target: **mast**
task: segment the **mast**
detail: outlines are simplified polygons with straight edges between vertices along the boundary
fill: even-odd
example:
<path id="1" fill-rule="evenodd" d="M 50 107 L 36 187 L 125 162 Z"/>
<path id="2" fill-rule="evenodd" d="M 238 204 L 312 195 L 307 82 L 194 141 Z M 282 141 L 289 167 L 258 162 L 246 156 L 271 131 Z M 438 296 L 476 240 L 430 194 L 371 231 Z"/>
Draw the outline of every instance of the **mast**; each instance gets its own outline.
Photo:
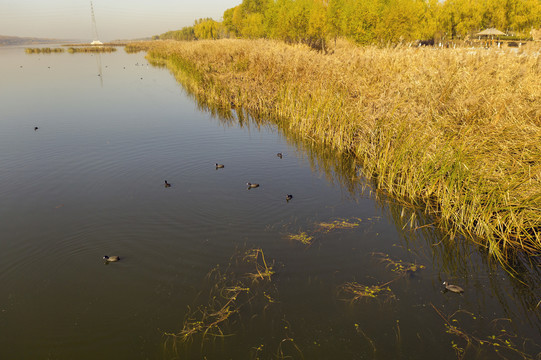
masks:
<path id="1" fill-rule="evenodd" d="M 92 29 L 93 40 L 91 44 L 96 45 L 101 45 L 102 43 L 99 39 L 96 23 L 94 11 L 92 2 L 90 2 L 91 8 Z"/>

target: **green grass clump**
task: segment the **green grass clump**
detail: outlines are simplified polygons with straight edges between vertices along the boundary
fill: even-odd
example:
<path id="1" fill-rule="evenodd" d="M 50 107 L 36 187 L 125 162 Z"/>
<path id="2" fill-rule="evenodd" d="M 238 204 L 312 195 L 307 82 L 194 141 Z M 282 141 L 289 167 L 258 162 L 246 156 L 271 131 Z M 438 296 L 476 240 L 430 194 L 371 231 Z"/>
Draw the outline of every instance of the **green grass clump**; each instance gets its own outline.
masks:
<path id="1" fill-rule="evenodd" d="M 303 46 L 265 40 L 224 40 L 215 41 L 178 42 L 159 41 L 142 44 L 139 49 L 147 49 L 149 61 L 167 66 L 191 94 L 201 102 L 275 122 L 281 129 L 355 158 L 363 172 L 377 188 L 404 202 L 420 208 L 433 217 L 438 227 L 451 235 L 462 234 L 485 247 L 490 255 L 504 262 L 508 254 L 518 250 L 533 254 L 541 252 L 541 115 L 541 58 L 533 53 L 539 49 L 517 52 L 499 50 L 445 49 L 398 47 L 394 48 L 359 47 L 339 41 L 327 56 Z"/>

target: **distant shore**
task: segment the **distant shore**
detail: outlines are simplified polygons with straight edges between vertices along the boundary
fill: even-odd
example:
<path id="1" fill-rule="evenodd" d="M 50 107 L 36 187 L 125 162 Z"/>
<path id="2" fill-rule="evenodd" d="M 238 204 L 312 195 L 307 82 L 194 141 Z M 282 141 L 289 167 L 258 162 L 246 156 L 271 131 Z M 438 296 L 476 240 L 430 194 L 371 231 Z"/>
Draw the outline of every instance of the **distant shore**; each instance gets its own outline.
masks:
<path id="1" fill-rule="evenodd" d="M 70 44 L 71 47 L 73 43 L 81 41 L 79 40 L 55 39 L 45 38 L 23 37 L 10 36 L 6 36 L 0 35 L 0 46 L 5 46 L 28 45 L 51 44 Z"/>

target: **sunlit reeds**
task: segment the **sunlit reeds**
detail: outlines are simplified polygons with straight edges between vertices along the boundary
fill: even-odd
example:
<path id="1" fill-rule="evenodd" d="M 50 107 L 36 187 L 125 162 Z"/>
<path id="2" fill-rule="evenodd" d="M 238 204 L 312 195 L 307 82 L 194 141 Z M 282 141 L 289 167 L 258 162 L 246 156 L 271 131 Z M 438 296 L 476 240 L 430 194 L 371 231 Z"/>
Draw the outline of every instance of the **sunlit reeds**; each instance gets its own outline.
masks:
<path id="1" fill-rule="evenodd" d="M 70 47 L 66 50 L 70 53 L 107 53 L 114 52 L 117 50 L 115 47 L 109 46 L 86 46 L 84 47 Z"/>
<path id="2" fill-rule="evenodd" d="M 433 215 L 438 226 L 450 234 L 460 233 L 472 238 L 487 248 L 490 255 L 504 261 L 509 250 L 522 250 L 532 254 L 541 251 L 541 60 L 537 48 L 527 53 L 480 49 L 389 48 L 359 47 L 339 42 L 330 55 L 321 54 L 299 45 L 293 46 L 274 41 L 221 40 L 190 42 L 159 41 L 137 45 L 137 49 L 147 50 L 151 63 L 167 65 L 188 91 L 209 104 L 270 119 L 280 127 L 340 152 L 354 155 L 362 165 L 362 172 L 372 180 L 374 186 Z"/>
<path id="3" fill-rule="evenodd" d="M 65 49 L 61 48 L 52 48 L 46 47 L 48 48 L 26 48 L 25 51 L 28 54 L 40 54 L 59 53 L 63 53 Z"/>
<path id="4" fill-rule="evenodd" d="M 131 43 L 127 42 L 124 42 L 120 41 L 118 42 L 108 42 L 101 44 L 78 43 L 66 44 L 62 45 L 62 46 L 69 47 L 116 47 L 114 46 L 121 47 L 127 46 Z"/>

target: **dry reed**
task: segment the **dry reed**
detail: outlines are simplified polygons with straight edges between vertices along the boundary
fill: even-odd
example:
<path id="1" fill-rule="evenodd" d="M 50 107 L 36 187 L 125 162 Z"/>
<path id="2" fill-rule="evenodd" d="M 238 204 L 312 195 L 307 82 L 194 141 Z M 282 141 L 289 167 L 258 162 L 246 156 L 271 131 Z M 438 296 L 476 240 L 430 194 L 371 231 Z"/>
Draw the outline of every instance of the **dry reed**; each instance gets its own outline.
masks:
<path id="1" fill-rule="evenodd" d="M 28 54 L 39 54 L 43 53 L 45 54 L 56 53 L 60 53 L 64 52 L 64 49 L 62 48 L 52 48 L 46 47 L 48 48 L 26 48 L 25 51 Z"/>
<path id="2" fill-rule="evenodd" d="M 389 48 L 359 47 L 340 42 L 328 56 L 299 45 L 293 46 L 269 40 L 221 40 L 189 42 L 159 41 L 130 46 L 129 51 L 147 50 L 151 63 L 167 66 L 188 91 L 205 103 L 270 119 L 282 128 L 343 153 L 353 154 L 361 164 L 363 173 L 371 179 L 376 187 L 423 209 L 436 218 L 438 226 L 451 234 L 464 234 L 488 249 L 489 254 L 504 262 L 510 250 L 519 249 L 537 255 L 541 250 L 541 59 L 538 52 L 526 53 L 479 49 Z"/>
<path id="3" fill-rule="evenodd" d="M 86 46 L 84 47 L 69 47 L 67 51 L 70 53 L 107 53 L 114 52 L 117 50 L 115 47 L 109 46 Z"/>

